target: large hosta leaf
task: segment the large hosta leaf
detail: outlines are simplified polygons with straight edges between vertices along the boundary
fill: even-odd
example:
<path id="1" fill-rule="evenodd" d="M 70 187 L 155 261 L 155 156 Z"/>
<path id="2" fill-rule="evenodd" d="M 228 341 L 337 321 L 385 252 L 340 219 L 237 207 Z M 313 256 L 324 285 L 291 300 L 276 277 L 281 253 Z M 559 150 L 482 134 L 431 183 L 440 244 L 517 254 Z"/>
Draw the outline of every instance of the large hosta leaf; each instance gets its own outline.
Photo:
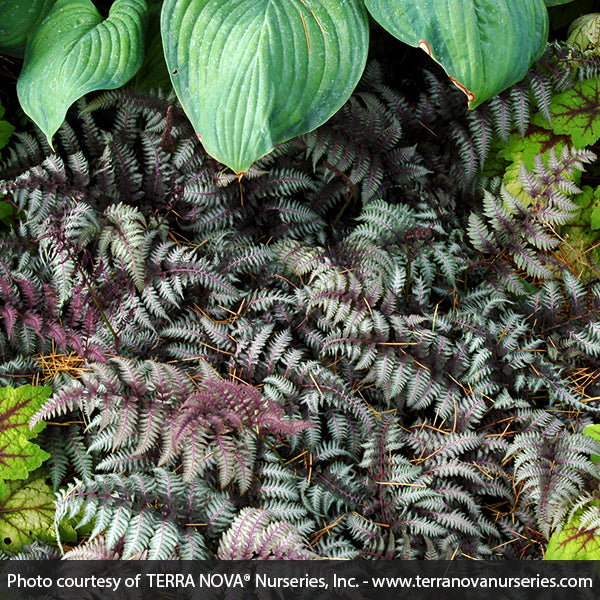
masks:
<path id="1" fill-rule="evenodd" d="M 0 0 L 0 51 L 19 57 L 23 57 L 27 38 L 36 27 L 49 12 L 56 0 Z"/>
<path id="2" fill-rule="evenodd" d="M 164 0 L 161 24 L 166 59 L 174 87 L 184 109 L 202 140 L 208 153 L 240 174 L 246 171 L 254 161 L 271 151 L 276 144 L 316 128 L 336 112 L 349 97 L 364 69 L 368 47 L 368 17 L 361 0 Z"/>
<path id="3" fill-rule="evenodd" d="M 548 32 L 548 14 L 543 0 L 366 0 L 365 4 L 373 17 L 392 34 L 409 45 L 422 48 L 435 60 L 440 63 L 452 80 L 467 96 L 470 108 L 474 107 L 523 78 L 530 65 L 544 51 Z"/>
<path id="4" fill-rule="evenodd" d="M 38 446 L 30 441 L 46 426 L 42 420 L 31 430 L 29 426 L 29 421 L 49 396 L 53 388 L 47 387 L 26 385 L 16 388 L 8 387 L 0 388 L 0 485 L 2 480 L 26 479 L 30 471 L 38 468 L 49 455 Z"/>
<path id="5" fill-rule="evenodd" d="M 28 41 L 23 68 L 17 84 L 18 96 L 23 109 L 43 131 L 50 141 L 64 120 L 68 106 L 88 92 L 100 89 L 113 89 L 121 86 L 134 76 L 143 61 L 145 23 L 147 16 L 147 6 L 145 0 L 116 0 L 105 21 L 90 0 L 58 0 L 34 34 Z"/>

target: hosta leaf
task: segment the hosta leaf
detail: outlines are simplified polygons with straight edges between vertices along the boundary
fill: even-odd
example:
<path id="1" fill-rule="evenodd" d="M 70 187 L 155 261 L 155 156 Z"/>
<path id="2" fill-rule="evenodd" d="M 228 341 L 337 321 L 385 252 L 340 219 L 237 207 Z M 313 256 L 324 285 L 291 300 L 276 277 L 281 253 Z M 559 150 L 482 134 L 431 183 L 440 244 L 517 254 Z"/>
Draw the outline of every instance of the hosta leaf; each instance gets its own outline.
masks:
<path id="1" fill-rule="evenodd" d="M 578 82 L 570 89 L 553 97 L 550 109 L 552 117 L 552 128 L 555 133 L 571 135 L 575 147 L 581 148 L 595 143 L 600 137 L 600 112 L 598 108 L 600 104 L 600 78 Z"/>
<path id="2" fill-rule="evenodd" d="M 112 89 L 122 86 L 135 75 L 143 60 L 145 23 L 147 16 L 147 6 L 144 0 L 116 0 L 105 21 L 90 0 L 58 0 L 29 41 L 26 49 L 23 68 L 17 84 L 17 90 L 21 106 L 42 130 L 50 141 L 62 123 L 71 104 L 88 92 L 101 89 Z"/>
<path id="3" fill-rule="evenodd" d="M 29 427 L 29 420 L 38 411 L 42 404 L 50 395 L 52 388 L 46 387 L 26 385 L 16 388 L 8 387 L 0 388 L 0 479 L 25 479 L 30 471 L 38 468 L 50 455 L 29 440 L 33 438 L 46 426 L 42 420 L 31 431 Z"/>
<path id="4" fill-rule="evenodd" d="M 314 129 L 334 114 L 350 96 L 364 69 L 368 47 L 368 17 L 361 0 L 185 0 L 164 0 L 161 24 L 166 59 L 173 85 L 185 111 L 202 140 L 208 153 L 240 174 L 246 171 L 254 161 L 271 151 L 276 144 Z"/>
<path id="5" fill-rule="evenodd" d="M 469 106 L 473 108 L 523 78 L 532 62 L 541 55 L 546 45 L 548 30 L 548 13 L 543 0 L 474 0 L 467 2 L 463 0 L 365 0 L 365 4 L 373 17 L 392 34 L 409 45 L 422 48 L 435 60 L 440 63 L 455 84 L 467 95 Z"/>
<path id="6" fill-rule="evenodd" d="M 31 542 L 35 539 L 42 541 L 49 541 L 55 539 L 54 530 L 54 492 L 46 482 L 44 471 L 38 471 L 27 480 L 13 481 L 7 481 L 3 490 L 0 490 L 0 550 L 14 552 L 18 552 L 22 546 Z"/>
<path id="7" fill-rule="evenodd" d="M 24 54 L 27 37 L 34 31 L 36 27 L 50 11 L 56 0 L 3 0 L 0 4 L 0 51 L 22 58 Z"/>

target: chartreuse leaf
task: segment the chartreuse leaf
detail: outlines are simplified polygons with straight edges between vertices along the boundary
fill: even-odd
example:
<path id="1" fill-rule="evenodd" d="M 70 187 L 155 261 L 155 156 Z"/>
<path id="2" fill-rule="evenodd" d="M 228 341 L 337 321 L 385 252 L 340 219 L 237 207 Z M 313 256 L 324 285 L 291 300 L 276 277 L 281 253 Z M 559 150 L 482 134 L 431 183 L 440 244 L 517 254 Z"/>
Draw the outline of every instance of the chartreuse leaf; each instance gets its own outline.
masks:
<path id="1" fill-rule="evenodd" d="M 581 148 L 593 144 L 600 138 L 600 78 L 576 82 L 572 88 L 553 97 L 550 108 L 552 119 L 552 128 L 555 133 L 571 135 L 575 147 Z"/>
<path id="2" fill-rule="evenodd" d="M 27 385 L 16 388 L 8 387 L 0 388 L 0 480 L 9 480 L 26 479 L 29 473 L 37 468 L 50 456 L 38 446 L 30 441 L 46 426 L 42 420 L 33 429 L 29 429 L 29 420 L 38 411 L 42 404 L 50 395 L 52 388 L 47 386 L 36 386 Z"/>
<path id="3" fill-rule="evenodd" d="M 600 560 L 600 536 L 592 530 L 580 528 L 580 518 L 584 508 L 574 514 L 570 521 L 561 529 L 560 533 L 554 533 L 549 540 L 545 556 L 546 560 Z"/>
<path id="4" fill-rule="evenodd" d="M 16 481 L 7 481 L 3 489 L 0 489 L 0 550 L 12 552 L 19 552 L 22 546 L 36 540 L 48 542 L 56 540 L 54 520 L 55 512 L 54 501 L 55 497 L 52 489 L 46 482 L 47 474 L 42 468 L 32 473 L 28 479 Z M 75 530 L 68 522 L 64 521 L 57 526 L 62 541 L 75 541 L 77 537 Z"/>
<path id="5" fill-rule="evenodd" d="M 473 108 L 523 78 L 533 61 L 539 57 L 545 48 L 548 32 L 548 13 L 543 0 L 365 0 L 366 5 L 373 18 L 401 41 L 424 50 L 443 67 L 454 83 L 467 95 L 469 106 Z"/>
<path id="6" fill-rule="evenodd" d="M 592 424 L 594 425 L 589 425 L 584 428 L 583 433 L 588 436 L 597 441 L 600 442 L 600 424 Z M 600 456 L 595 454 L 591 454 L 591 461 L 596 463 L 600 462 Z"/>
<path id="7" fill-rule="evenodd" d="M 21 106 L 42 130 L 50 141 L 62 123 L 71 104 L 88 92 L 101 89 L 113 89 L 123 85 L 134 76 L 142 63 L 144 48 L 144 31 L 147 14 L 146 0 L 115 0 L 105 21 L 90 0 L 57 0 L 55 5 L 28 41 L 22 71 L 17 84 L 17 90 Z"/>
<path id="8" fill-rule="evenodd" d="M 567 136 L 560 136 L 547 129 L 532 126 L 526 136 L 522 137 L 519 133 L 514 133 L 510 136 L 508 144 L 501 147 L 496 154 L 497 158 L 507 162 L 501 175 L 503 183 L 508 192 L 512 195 L 519 198 L 528 205 L 533 199 L 525 192 L 521 176 L 523 167 L 532 172 L 535 167 L 535 157 L 540 155 L 544 162 L 548 161 L 550 152 L 554 152 L 558 157 L 570 140 Z M 571 178 L 576 184 L 581 176 L 581 171 L 575 170 Z"/>
<path id="9" fill-rule="evenodd" d="M 30 34 L 49 12 L 56 0 L 1 0 L 0 5 L 0 51 L 22 58 L 24 54 L 27 38 Z"/>
<path id="10" fill-rule="evenodd" d="M 363 72 L 367 56 L 369 36 L 368 16 L 361 0 L 164 0 L 161 27 L 166 60 L 174 88 L 188 117 L 202 140 L 207 152 L 240 175 L 255 161 L 272 150 L 275 145 L 319 126 L 335 113 L 349 97 Z"/>
<path id="11" fill-rule="evenodd" d="M 600 560 L 600 536 L 593 530 L 582 528 L 580 520 L 586 508 L 575 512 L 567 524 L 563 527 L 559 533 L 555 533 L 550 537 L 545 556 L 546 560 Z M 583 433 L 595 440 L 600 442 L 600 424 L 593 424 L 585 427 Z M 600 462 L 600 457 L 592 453 L 591 458 L 592 462 Z M 592 501 L 588 507 L 600 505 L 599 501 Z"/>

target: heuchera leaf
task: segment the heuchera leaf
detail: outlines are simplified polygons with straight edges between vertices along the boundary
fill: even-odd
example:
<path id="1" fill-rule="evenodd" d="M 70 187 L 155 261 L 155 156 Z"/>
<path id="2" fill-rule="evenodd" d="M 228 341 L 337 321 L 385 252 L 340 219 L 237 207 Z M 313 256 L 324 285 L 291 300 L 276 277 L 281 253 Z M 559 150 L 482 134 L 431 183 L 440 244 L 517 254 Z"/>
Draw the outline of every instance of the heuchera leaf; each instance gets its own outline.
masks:
<path id="1" fill-rule="evenodd" d="M 588 529 L 580 529 L 580 513 L 576 513 L 568 523 L 561 529 L 560 533 L 554 533 L 549 540 L 545 556 L 546 560 L 600 560 L 600 536 L 593 531 Z"/>
<path id="2" fill-rule="evenodd" d="M 29 479 L 16 481 L 7 481 L 3 489 L 0 489 L 0 550 L 12 552 L 19 552 L 22 546 L 31 542 L 36 539 L 42 541 L 51 541 L 55 539 L 54 526 L 54 492 L 46 482 L 46 474 L 42 469 L 34 473 Z"/>
<path id="3" fill-rule="evenodd" d="M 524 190 L 520 177 L 522 166 L 530 171 L 534 169 L 534 158 L 540 153 L 545 161 L 551 149 L 560 154 L 569 141 L 568 137 L 555 135 L 552 131 L 541 128 L 532 128 L 525 138 L 516 132 L 510 136 L 508 145 L 502 147 L 497 153 L 497 157 L 508 162 L 502 174 L 502 181 L 507 190 L 514 196 L 528 204 L 533 200 Z M 581 172 L 576 171 L 573 176 L 573 180 L 577 183 Z"/>
<path id="4" fill-rule="evenodd" d="M 346 102 L 363 72 L 367 57 L 369 38 L 368 15 L 361 0 L 185 0 L 164 0 L 161 27 L 166 60 L 174 88 L 188 117 L 202 140 L 207 152 L 239 174 L 244 173 L 255 161 L 269 152 L 279 143 L 314 129 L 326 121 Z"/>
<path id="5" fill-rule="evenodd" d="M 0 4 L 0 51 L 21 58 L 23 57 L 27 38 L 48 13 L 57 0 L 3 0 Z"/>
<path id="6" fill-rule="evenodd" d="M 0 480 L 8 480 L 25 479 L 30 472 L 38 468 L 50 455 L 30 441 L 46 426 L 42 420 L 31 430 L 29 426 L 29 420 L 38 411 L 42 404 L 50 395 L 52 388 L 47 386 L 36 386 L 27 385 L 16 388 L 8 387 L 0 388 Z"/>
<path id="7" fill-rule="evenodd" d="M 594 144 L 600 137 L 600 112 L 598 108 L 600 104 L 600 79 L 596 78 L 575 83 L 571 89 L 555 96 L 551 104 L 552 128 L 555 133 L 571 135 L 575 147 L 580 148 Z"/>
<path id="8" fill-rule="evenodd" d="M 144 0 L 117 0 L 112 6 L 108 17 L 105 21 L 90 0 L 58 0 L 32 37 L 28 40 L 23 68 L 17 83 L 17 91 L 21 107 L 45 133 L 50 143 L 54 134 L 62 123 L 71 104 L 88 92 L 103 89 L 112 89 L 122 86 L 134 76 L 142 63 L 144 50 L 144 32 L 147 15 L 147 6 Z"/>
<path id="9" fill-rule="evenodd" d="M 372 17 L 393 35 L 409 45 L 422 48 L 443 67 L 454 83 L 467 95 L 469 107 L 473 108 L 522 79 L 531 65 L 545 50 L 548 32 L 548 13 L 543 0 L 411 0 L 364 0 Z"/>
<path id="10" fill-rule="evenodd" d="M 592 425 L 589 425 L 584 428 L 583 434 L 588 436 L 597 441 L 600 442 L 600 424 L 596 424 Z M 600 462 L 600 456 L 592 453 L 591 458 L 592 462 Z"/>

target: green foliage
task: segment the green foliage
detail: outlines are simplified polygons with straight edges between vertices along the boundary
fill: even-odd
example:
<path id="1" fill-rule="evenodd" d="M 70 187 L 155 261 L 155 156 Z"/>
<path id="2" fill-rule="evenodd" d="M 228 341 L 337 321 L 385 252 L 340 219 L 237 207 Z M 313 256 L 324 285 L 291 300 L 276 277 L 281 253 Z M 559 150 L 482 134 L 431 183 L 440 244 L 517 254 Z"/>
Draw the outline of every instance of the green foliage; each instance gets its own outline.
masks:
<path id="1" fill-rule="evenodd" d="M 347 100 L 363 72 L 368 52 L 369 30 L 367 13 L 361 0 L 329 0 L 308 3 L 304 0 L 260 0 L 249 3 L 239 0 L 164 0 L 161 23 L 166 60 L 174 87 L 182 105 L 209 154 L 229 166 L 237 173 L 243 173 L 259 158 L 271 151 L 277 144 L 314 129 L 332 116 Z"/>
<path id="2" fill-rule="evenodd" d="M 27 43 L 23 68 L 18 80 L 17 91 L 22 108 L 44 132 L 51 145 L 53 136 L 64 120 L 68 108 L 73 102 L 89 92 L 100 89 L 112 89 L 122 86 L 135 75 L 143 61 L 144 35 L 147 8 L 145 0 L 118 0 L 114 3 L 106 20 L 98 12 L 91 0 L 58 0 Z"/>
<path id="3" fill-rule="evenodd" d="M 556 228 L 576 215 L 577 179 L 596 159 L 589 149 L 574 148 L 570 137 L 532 122 L 530 111 L 550 112 L 551 97 L 573 85 L 572 72 L 589 79 L 595 57 L 581 58 L 569 48 L 554 45 L 522 84 L 467 113 L 460 91 L 436 74 L 414 70 L 423 93 L 394 89 L 387 64 L 370 63 L 354 95 L 325 125 L 280 145 L 238 179 L 207 155 L 173 95 L 113 90 L 79 105 L 75 120 L 60 127 L 54 155 L 42 135 L 20 135 L 1 171 L 0 188 L 26 217 L 0 236 L 0 343 L 3 348 L 0 377 L 37 376 L 47 363 L 58 364 L 52 395 L 33 418 L 64 421 L 43 431 L 48 473 L 57 493 L 55 521 L 68 519 L 90 534 L 65 556 L 121 558 L 294 557 L 355 558 L 536 558 L 578 498 L 597 486 L 598 469 L 588 456 L 600 453 L 598 442 L 579 431 L 598 416 L 600 337 L 600 286 L 597 280 L 582 282 L 558 258 Z M 487 155 L 496 156 L 498 173 L 518 159 L 524 202 L 495 180 L 478 177 Z M 508 141 L 510 150 L 499 160 L 496 138 Z M 532 130 L 550 136 L 518 144 Z M 582 374 L 593 373 L 582 391 Z"/>
<path id="4" fill-rule="evenodd" d="M 30 430 L 29 421 L 51 394 L 52 388 L 27 385 L 16 388 L 8 387 L 0 388 L 0 491 L 2 491 L 3 480 L 22 480 L 27 478 L 28 473 L 38 468 L 46 459 L 50 456 L 31 440 L 36 437 L 45 426 L 45 422 L 41 421 Z"/>
<path id="5" fill-rule="evenodd" d="M 54 493 L 51 487 L 47 484 L 45 473 L 41 471 L 26 479 L 7 482 L 4 489 L 0 489 L 0 549 L 4 551 L 19 552 L 22 546 L 35 540 L 48 541 L 54 539 Z"/>
<path id="6" fill-rule="evenodd" d="M 533 61 L 541 55 L 545 47 L 548 33 L 548 13 L 541 0 L 522 0 L 518 2 L 511 0 L 477 0 L 470 2 L 459 0 L 365 0 L 368 9 L 376 21 L 401 40 L 413 46 L 422 48 L 435 60 L 441 64 L 452 80 L 467 96 L 470 107 L 475 107 L 523 78 Z"/>
<path id="7" fill-rule="evenodd" d="M 581 16 L 573 22 L 569 28 L 568 34 L 567 43 L 578 48 L 585 51 L 590 50 L 595 50 L 600 44 L 600 14 L 594 13 Z"/>
<path id="8" fill-rule="evenodd" d="M 0 103 L 0 149 L 4 147 L 8 144 L 9 139 L 14 130 L 14 126 L 7 121 L 2 119 L 5 113 L 5 108 Z"/>
<path id="9" fill-rule="evenodd" d="M 553 97 L 551 105 L 552 130 L 557 134 L 562 134 L 571 136 L 574 146 L 580 148 L 594 144 L 600 137 L 600 114 L 598 110 L 600 103 L 600 78 L 595 78 L 586 81 L 576 82 L 571 89 Z"/>
<path id="10" fill-rule="evenodd" d="M 0 103 L 0 149 L 4 147 L 8 144 L 11 135 L 14 131 L 14 126 L 7 121 L 1 119 L 4 115 L 5 111 L 4 107 Z M 10 204 L 1 200 L 2 196 L 0 194 L 0 224 L 7 226 L 13 223 L 17 212 L 15 208 Z"/>
<path id="11" fill-rule="evenodd" d="M 587 435 L 596 441 L 600 442 L 600 425 L 596 424 L 586 426 L 583 430 L 583 434 Z M 596 463 L 600 462 L 600 456 L 592 453 L 591 458 L 592 462 Z"/>
<path id="12" fill-rule="evenodd" d="M 600 560 L 600 536 L 597 524 L 590 523 L 590 515 L 597 517 L 597 511 L 600 507 L 600 501 L 593 499 L 588 501 L 584 498 L 583 505 L 572 510 L 567 523 L 560 529 L 553 533 L 549 540 L 545 555 L 546 560 Z M 583 433 L 596 441 L 600 443 L 600 425 L 594 424 L 584 428 Z M 591 454 L 591 461 L 596 464 L 600 462 L 600 456 L 596 454 Z"/>
<path id="13" fill-rule="evenodd" d="M 56 0 L 29 0 L 25 3 L 21 0 L 3 0 L 0 10 L 0 51 L 19 57 L 24 55 L 27 39 L 52 8 Z"/>
<path id="14" fill-rule="evenodd" d="M 560 533 L 556 533 L 552 535 L 548 543 L 545 556 L 546 560 L 600 560 L 600 536 L 597 532 L 588 529 L 582 528 L 581 517 L 584 509 L 573 515 L 567 524 L 561 529 Z"/>
<path id="15" fill-rule="evenodd" d="M 36 540 L 48 542 L 56 539 L 55 522 L 54 492 L 46 482 L 48 473 L 39 466 L 51 456 L 32 441 L 45 427 L 45 423 L 39 420 L 31 429 L 29 422 L 51 394 L 53 388 L 26 385 L 17 388 L 7 387 L 0 388 L 0 551 L 15 553 L 19 552 L 23 546 Z M 75 532 L 67 523 L 58 525 L 63 539 L 73 541 Z"/>
<path id="16" fill-rule="evenodd" d="M 475 107 L 522 78 L 545 47 L 548 31 L 548 7 L 561 2 L 536 0 L 513 2 L 506 0 L 437 1 L 391 0 L 322 0 L 261 0 L 250 3 L 239 0 L 163 0 L 160 33 L 156 21 L 160 0 L 151 1 L 149 39 L 144 60 L 143 31 L 147 7 L 145 0 L 117 0 L 104 23 L 89 0 L 59 0 L 50 13 L 34 31 L 28 39 L 24 70 L 18 82 L 22 107 L 52 140 L 70 104 L 88 91 L 122 86 L 144 64 L 137 84 L 144 89 L 167 82 L 161 52 L 162 45 L 172 84 L 186 113 L 209 153 L 241 176 L 253 163 L 287 140 L 315 129 L 333 115 L 347 99 L 363 73 L 369 43 L 368 9 L 375 20 L 402 41 L 421 48 L 441 64 L 458 87 L 466 93 L 470 107 Z"/>

